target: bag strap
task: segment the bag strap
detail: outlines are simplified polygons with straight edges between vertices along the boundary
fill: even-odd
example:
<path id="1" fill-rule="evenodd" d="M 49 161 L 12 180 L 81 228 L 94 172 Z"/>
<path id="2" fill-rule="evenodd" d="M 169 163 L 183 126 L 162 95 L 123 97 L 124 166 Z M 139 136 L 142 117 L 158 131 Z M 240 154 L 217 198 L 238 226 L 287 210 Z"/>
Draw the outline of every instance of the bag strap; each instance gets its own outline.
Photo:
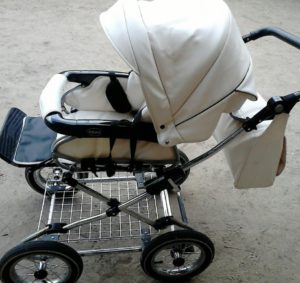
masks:
<path id="1" fill-rule="evenodd" d="M 138 138 L 137 137 L 137 133 L 139 130 L 139 123 L 141 122 L 142 116 L 142 112 L 144 108 L 144 107 L 140 109 L 139 110 L 135 115 L 132 124 L 132 134 L 130 138 L 130 151 L 131 155 L 130 166 L 132 169 L 135 163 L 135 156 L 137 145 Z"/>

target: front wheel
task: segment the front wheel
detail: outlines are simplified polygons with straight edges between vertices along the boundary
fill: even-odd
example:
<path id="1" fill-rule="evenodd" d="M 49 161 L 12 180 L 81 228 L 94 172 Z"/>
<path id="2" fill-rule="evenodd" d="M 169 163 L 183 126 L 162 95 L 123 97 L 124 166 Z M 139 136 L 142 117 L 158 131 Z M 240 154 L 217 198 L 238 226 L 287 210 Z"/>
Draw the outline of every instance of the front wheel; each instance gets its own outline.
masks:
<path id="1" fill-rule="evenodd" d="M 0 261 L 0 276 L 1 282 L 6 283 L 52 282 L 59 283 L 73 283 L 77 281 L 82 273 L 83 265 L 81 257 L 75 250 L 68 246 L 58 242 L 48 241 L 35 241 L 31 242 L 22 243 L 6 253 Z"/>
<path id="2" fill-rule="evenodd" d="M 208 237 L 201 233 L 193 230 L 177 230 L 159 236 L 150 242 L 148 246 L 145 247 L 141 257 L 141 265 L 146 274 L 156 279 L 163 281 L 175 281 L 188 279 L 200 273 L 206 269 L 212 261 L 214 256 L 214 248 L 213 244 Z"/>

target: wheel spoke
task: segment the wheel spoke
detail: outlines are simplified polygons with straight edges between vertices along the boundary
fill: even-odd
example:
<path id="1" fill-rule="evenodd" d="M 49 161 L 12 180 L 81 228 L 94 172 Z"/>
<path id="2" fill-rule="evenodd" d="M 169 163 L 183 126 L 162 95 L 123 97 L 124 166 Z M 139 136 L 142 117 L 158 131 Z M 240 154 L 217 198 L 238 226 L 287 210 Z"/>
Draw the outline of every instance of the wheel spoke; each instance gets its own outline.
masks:
<path id="1" fill-rule="evenodd" d="M 196 231 L 184 230 L 176 230 L 159 236 L 150 242 L 143 252 L 141 260 L 142 265 L 145 271 L 152 276 L 157 279 L 164 281 L 172 279 L 176 280 L 177 278 L 181 280 L 188 278 L 192 275 L 202 272 L 210 263 L 213 257 L 214 248 L 212 242 L 204 235 Z"/>
<path id="2" fill-rule="evenodd" d="M 57 278 L 62 279 L 62 277 L 61 276 L 57 274 L 58 273 L 52 270 L 49 270 L 49 273 L 51 272 L 52 275 L 55 275 Z M 50 274 L 49 274 L 49 275 L 50 275 Z"/>
<path id="3" fill-rule="evenodd" d="M 72 248 L 62 243 L 50 241 L 30 241 L 21 244 L 5 254 L 1 260 L 2 262 L 0 267 L 2 274 L 2 276 L 4 273 L 7 279 L 5 282 L 31 283 L 54 283 L 75 282 L 79 277 L 82 271 L 82 260 L 80 255 Z"/>
<path id="4" fill-rule="evenodd" d="M 26 266 L 20 265 L 22 264 L 17 264 L 15 268 L 15 270 L 19 270 L 26 269 L 34 272 L 36 270 L 34 269 Z M 20 267 L 21 268 L 16 268 L 16 267 Z"/>

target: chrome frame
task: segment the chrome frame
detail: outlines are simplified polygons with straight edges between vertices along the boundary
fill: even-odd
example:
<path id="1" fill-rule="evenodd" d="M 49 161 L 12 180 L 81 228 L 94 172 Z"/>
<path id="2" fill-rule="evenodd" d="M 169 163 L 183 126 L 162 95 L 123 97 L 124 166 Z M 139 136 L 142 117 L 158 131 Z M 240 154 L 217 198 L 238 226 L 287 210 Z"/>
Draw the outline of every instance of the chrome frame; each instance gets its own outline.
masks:
<path id="1" fill-rule="evenodd" d="M 241 127 L 215 146 L 206 152 L 183 165 L 181 168 L 185 171 L 200 163 L 219 152 L 224 147 L 244 131 L 245 130 Z M 141 193 L 118 205 L 119 210 L 140 221 L 154 227 L 155 225 L 155 221 L 145 217 L 142 215 L 128 208 L 129 207 L 152 196 L 146 192 Z M 175 231 L 175 225 L 187 229 L 193 229 L 188 225 L 188 221 L 180 192 L 180 188 L 170 178 L 169 183 L 177 194 L 178 203 L 180 210 L 182 222 L 174 218 L 174 224 L 170 226 L 171 231 Z M 84 250 L 78 251 L 80 255 L 85 256 L 106 253 L 126 252 L 133 251 L 142 251 L 142 246 L 134 246 L 132 247 L 128 247 L 105 249 L 100 249 Z M 63 229 L 69 230 L 100 220 L 111 217 L 105 212 L 100 213 L 100 214 L 82 219 L 63 226 Z M 106 203 L 110 200 L 110 198 L 79 182 L 75 185 L 75 189 L 84 192 L 86 194 Z M 95 178 L 91 180 L 88 178 L 79 180 L 84 183 L 101 183 L 136 180 L 137 181 L 135 177 L 115 177 L 113 178 Z M 160 197 L 163 208 L 164 216 L 172 216 L 171 206 L 170 204 L 168 190 L 166 189 L 160 191 Z M 22 242 L 25 242 L 36 239 L 46 234 L 49 228 L 47 227 L 41 229 L 24 239 Z M 50 225 L 52 220 L 52 216 L 55 203 L 56 195 L 52 194 L 47 224 Z M 153 179 L 155 182 L 163 179 L 163 176 Z"/>

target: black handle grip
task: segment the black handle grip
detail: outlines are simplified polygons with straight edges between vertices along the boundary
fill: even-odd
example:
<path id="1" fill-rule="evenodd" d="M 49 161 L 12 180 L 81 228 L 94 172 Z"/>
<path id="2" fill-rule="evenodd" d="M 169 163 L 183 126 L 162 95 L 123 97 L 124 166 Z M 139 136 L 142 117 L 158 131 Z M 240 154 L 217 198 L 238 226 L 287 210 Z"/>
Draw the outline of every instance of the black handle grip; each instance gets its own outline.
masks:
<path id="1" fill-rule="evenodd" d="M 266 28 L 259 29 L 255 31 L 250 32 L 250 33 L 245 35 L 242 37 L 245 43 L 266 36 L 273 36 L 297 48 L 298 49 L 300 49 L 300 38 L 281 29 L 276 27 L 264 27 Z"/>

